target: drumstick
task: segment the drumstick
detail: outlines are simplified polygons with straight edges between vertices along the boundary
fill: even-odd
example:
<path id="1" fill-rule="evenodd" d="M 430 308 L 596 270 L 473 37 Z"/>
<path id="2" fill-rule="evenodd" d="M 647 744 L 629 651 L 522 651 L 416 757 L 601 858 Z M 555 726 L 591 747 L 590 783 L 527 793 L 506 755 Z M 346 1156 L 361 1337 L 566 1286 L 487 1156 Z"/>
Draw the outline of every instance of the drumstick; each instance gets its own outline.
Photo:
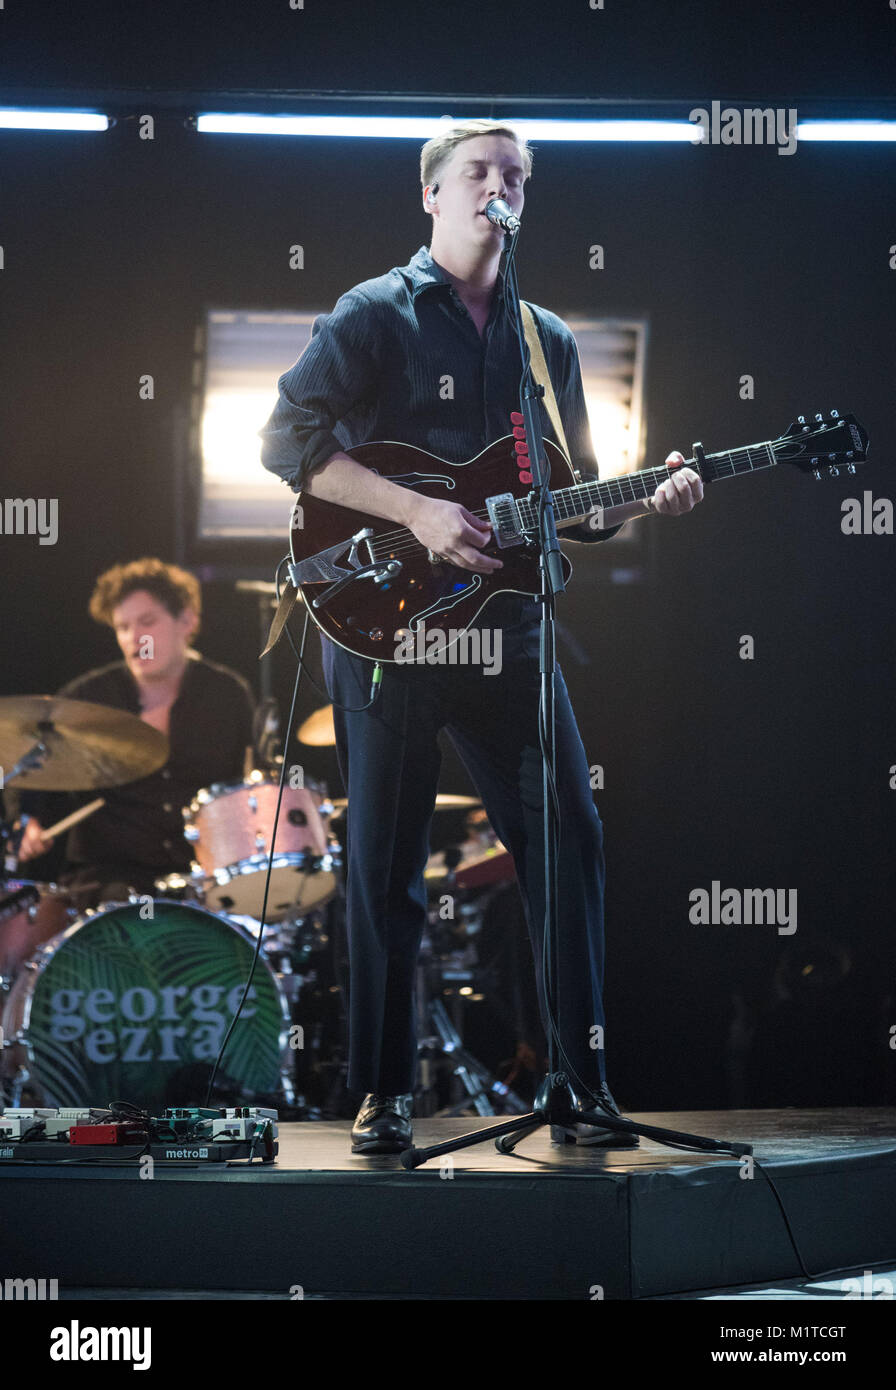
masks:
<path id="1" fill-rule="evenodd" d="M 42 839 L 50 839 L 67 830 L 93 814 L 106 804 L 104 798 L 100 797 L 96 799 L 58 821 L 54 825 L 43 830 Z"/>

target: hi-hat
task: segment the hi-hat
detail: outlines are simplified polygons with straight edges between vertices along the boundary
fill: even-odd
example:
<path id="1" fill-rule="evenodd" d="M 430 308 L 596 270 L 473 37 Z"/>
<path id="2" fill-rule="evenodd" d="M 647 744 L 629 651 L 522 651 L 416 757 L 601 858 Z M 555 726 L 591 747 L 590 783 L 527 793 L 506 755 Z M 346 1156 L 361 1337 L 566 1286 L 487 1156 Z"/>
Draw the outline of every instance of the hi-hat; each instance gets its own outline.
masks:
<path id="1" fill-rule="evenodd" d="M 23 788 L 38 788 L 53 791 L 76 791 L 120 785 L 145 777 L 165 765 L 169 754 L 169 738 L 134 714 L 97 703 L 52 696 L 0 697 L 0 765 L 5 770 L 7 781 Z"/>

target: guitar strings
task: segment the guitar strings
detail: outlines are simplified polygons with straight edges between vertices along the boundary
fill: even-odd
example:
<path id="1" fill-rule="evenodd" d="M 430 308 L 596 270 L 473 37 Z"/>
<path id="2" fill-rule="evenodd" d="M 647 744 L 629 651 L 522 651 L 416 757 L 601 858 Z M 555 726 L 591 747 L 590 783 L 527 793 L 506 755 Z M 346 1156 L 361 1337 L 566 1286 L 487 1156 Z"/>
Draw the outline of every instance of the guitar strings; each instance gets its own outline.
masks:
<path id="1" fill-rule="evenodd" d="M 384 559 L 426 548 L 413 535 L 409 528 L 403 528 L 376 536 L 368 545 L 373 560 Z M 754 452 L 759 452 L 763 461 L 760 467 L 771 467 L 766 446 L 753 445 L 709 456 L 719 474 L 724 467 L 729 468 L 732 476 L 738 472 L 737 458 L 742 457 L 750 471 L 757 471 L 751 457 Z M 628 485 L 633 492 L 637 480 L 643 487 L 647 480 L 670 478 L 674 470 L 665 465 L 648 470 L 642 470 L 622 478 L 617 478 L 590 480 L 585 486 L 607 487 Z M 475 517 L 488 520 L 487 509 L 471 512 Z M 630 498 L 621 497 L 620 504 L 640 499 L 634 495 Z M 555 501 L 559 494 L 573 489 L 559 489 L 554 493 Z M 385 554 L 380 553 L 380 546 L 390 546 Z M 561 507 L 566 505 L 567 499 L 561 497 Z M 516 501 L 525 504 L 528 499 L 523 498 Z M 643 495 L 647 495 L 649 488 L 645 487 Z M 561 514 L 561 520 L 570 518 Z M 694 461 L 689 459 L 687 466 Z"/>

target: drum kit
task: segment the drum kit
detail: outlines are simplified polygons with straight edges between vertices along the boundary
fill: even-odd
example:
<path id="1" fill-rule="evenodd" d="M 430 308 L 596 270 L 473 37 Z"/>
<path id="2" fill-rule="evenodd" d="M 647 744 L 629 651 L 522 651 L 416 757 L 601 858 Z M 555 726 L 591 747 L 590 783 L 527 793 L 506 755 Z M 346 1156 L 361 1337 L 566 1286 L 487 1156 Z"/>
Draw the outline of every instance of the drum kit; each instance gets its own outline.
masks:
<path id="1" fill-rule="evenodd" d="M 273 843 L 280 780 L 276 770 L 253 770 L 241 781 L 202 788 L 184 811 L 184 835 L 193 852 L 192 870 L 156 879 L 156 896 L 136 894 L 83 911 L 71 888 L 20 877 L 13 854 L 14 828 L 0 823 L 7 876 L 0 881 L 0 1102 L 9 1105 L 73 1106 L 135 1100 L 156 1112 L 200 1097 L 243 991 L 264 919 L 264 938 L 250 993 L 217 1074 L 216 1098 L 293 1108 L 300 1115 L 318 1115 L 344 1086 L 344 854 L 335 829 L 347 802 L 329 799 L 323 783 L 285 784 Z M 417 991 L 421 1058 L 418 1112 L 456 1113 L 470 1107 L 484 1114 L 527 1107 L 463 1046 L 463 1002 L 476 996 L 476 938 L 493 895 L 515 878 L 511 855 L 495 838 L 479 802 L 471 797 L 439 796 L 436 811 L 465 814 L 465 831 L 430 856 L 425 875 L 431 910 L 420 959 Z M 0 769 L 7 769 L 4 782 L 25 790 L 100 791 L 147 776 L 168 761 L 168 739 L 137 716 L 101 705 L 55 697 L 0 698 Z M 296 737 L 312 747 L 335 743 L 331 706 L 306 719 Z M 100 796 L 43 832 L 46 839 L 61 833 L 105 804 Z"/>

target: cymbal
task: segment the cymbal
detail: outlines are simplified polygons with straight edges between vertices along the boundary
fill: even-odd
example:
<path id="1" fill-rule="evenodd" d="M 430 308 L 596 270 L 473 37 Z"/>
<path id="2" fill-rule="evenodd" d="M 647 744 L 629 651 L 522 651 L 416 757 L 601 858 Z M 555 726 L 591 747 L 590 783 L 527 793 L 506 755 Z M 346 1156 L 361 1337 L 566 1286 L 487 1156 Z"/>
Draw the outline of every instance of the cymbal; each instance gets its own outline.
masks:
<path id="1" fill-rule="evenodd" d="M 301 725 L 296 736 L 299 741 L 310 746 L 334 746 L 336 741 L 333 711 L 333 705 L 326 705 L 313 712 Z"/>
<path id="2" fill-rule="evenodd" d="M 120 785 L 145 777 L 165 764 L 169 751 L 169 738 L 135 715 L 102 704 L 53 696 L 0 697 L 0 762 L 9 780 L 13 767 L 40 742 L 45 749 L 36 766 L 18 773 L 11 785 L 55 791 L 76 791 Z"/>
<path id="3" fill-rule="evenodd" d="M 436 799 L 435 811 L 471 808 L 481 806 L 481 802 L 476 798 L 470 796 L 451 794 L 439 794 Z M 332 798 L 331 803 L 335 809 L 345 809 L 348 803 L 347 798 Z"/>

